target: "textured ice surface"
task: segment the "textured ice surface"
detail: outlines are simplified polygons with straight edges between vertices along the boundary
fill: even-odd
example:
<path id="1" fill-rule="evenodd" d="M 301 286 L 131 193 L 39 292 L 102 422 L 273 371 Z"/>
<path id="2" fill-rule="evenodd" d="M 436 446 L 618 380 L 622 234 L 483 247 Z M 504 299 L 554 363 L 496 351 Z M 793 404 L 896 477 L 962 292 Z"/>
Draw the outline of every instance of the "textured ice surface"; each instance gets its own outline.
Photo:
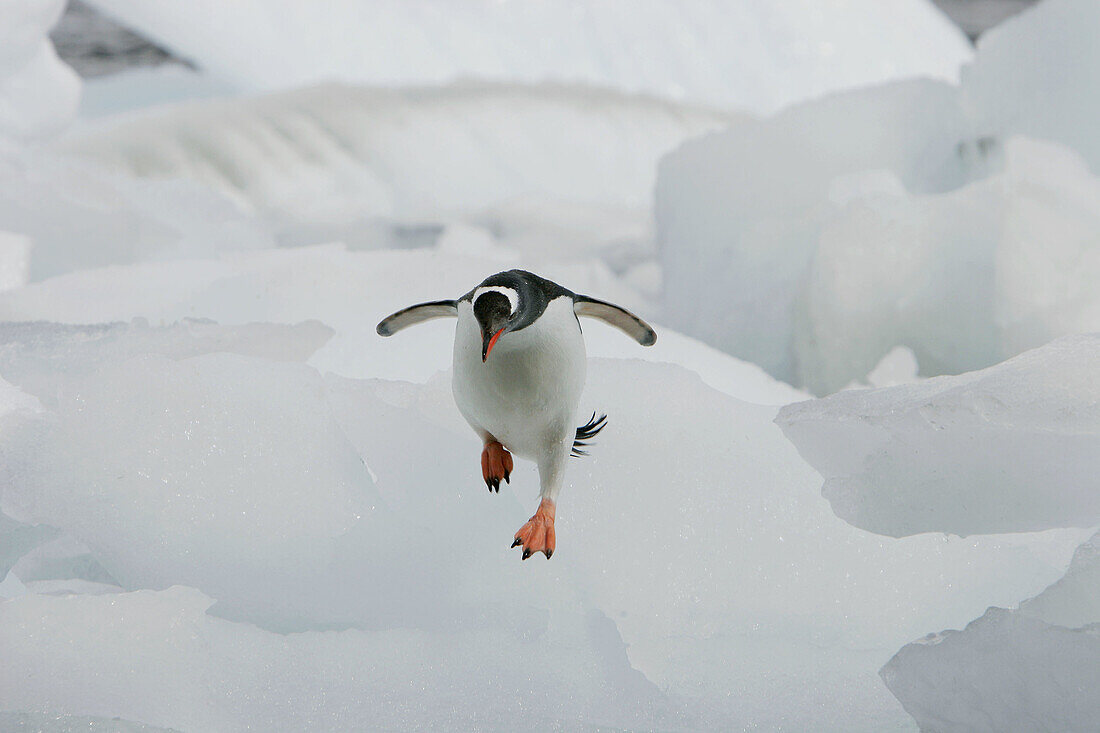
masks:
<path id="1" fill-rule="evenodd" d="M 1054 527 L 1091 527 L 1100 522 L 1100 363 L 1100 334 L 1065 337 L 985 370 L 880 389 L 844 391 L 822 399 L 786 406 L 776 420 L 801 453 L 826 478 L 822 491 L 838 515 L 857 526 L 893 537 L 932 531 L 966 534 L 1039 530 Z"/>
<path id="2" fill-rule="evenodd" d="M 59 59 L 47 34 L 60 15 L 65 4 L 62 0 L 4 0 L 0 20 L 0 152 L 15 145 L 58 132 L 74 116 L 79 98 L 80 82 L 74 71 Z"/>
<path id="3" fill-rule="evenodd" d="M 169 729 L 155 727 L 114 718 L 99 718 L 88 716 L 56 715 L 22 712 L 0 712 L 0 729 L 10 733 L 174 733 Z"/>
<path id="4" fill-rule="evenodd" d="M 271 729 L 332 728 L 369 715 L 393 728 L 472 724 L 511 728 L 523 713 L 560 721 L 631 728 L 780 726 L 878 730 L 907 720 L 874 673 L 896 648 L 930 629 L 961 625 L 992 603 L 1006 604 L 1033 594 L 1062 575 L 1080 532 L 945 541 L 930 535 L 895 540 L 869 534 L 839 520 L 816 491 L 817 477 L 773 424 L 774 408 L 745 404 L 714 390 L 682 367 L 616 359 L 593 359 L 581 410 L 606 410 L 611 420 L 590 459 L 571 462 L 559 509 L 558 548 L 553 561 L 520 563 L 507 545 L 536 502 L 535 471 L 522 461 L 499 497 L 485 492 L 477 460 L 479 442 L 454 410 L 445 375 L 424 384 L 322 377 L 301 364 L 223 353 L 172 358 L 121 353 L 92 372 L 63 379 L 54 413 L 6 438 L 2 506 L 15 519 L 52 525 L 83 545 L 126 590 L 195 586 L 210 599 L 188 590 L 48 598 L 32 594 L 0 606 L 0 653 L 23 673 L 0 688 L 0 707 L 121 718 L 183 729 L 238 728 L 248 722 Z M 449 704 L 424 706 L 424 690 Z"/>
<path id="5" fill-rule="evenodd" d="M 914 81 L 842 94 L 795 107 L 767 120 L 743 122 L 727 131 L 692 140 L 661 161 L 656 192 L 656 213 L 665 291 L 665 316 L 671 325 L 739 357 L 754 361 L 782 380 L 797 381 L 800 369 L 794 353 L 795 323 L 803 303 L 808 269 L 817 251 L 822 228 L 855 199 L 900 195 L 907 191 L 946 191 L 984 173 L 985 160 L 960 157 L 956 147 L 967 131 L 953 86 L 929 81 Z M 884 350 L 863 370 L 837 385 L 862 376 L 885 354 Z"/>
<path id="6" fill-rule="evenodd" d="M 141 316 L 156 324 L 191 317 L 210 318 L 222 323 L 323 321 L 338 333 L 309 360 L 314 367 L 348 376 L 422 380 L 450 366 L 455 325 L 450 320 L 428 323 L 389 339 L 380 339 L 373 329 L 380 318 L 411 303 L 461 295 L 488 275 L 515 266 L 530 267 L 576 291 L 615 302 L 646 315 L 644 300 L 615 278 L 600 262 L 541 260 L 491 248 L 474 254 L 426 249 L 402 252 L 348 252 L 336 245 L 279 250 L 212 260 L 145 264 L 74 273 L 0 295 L 0 319 L 21 321 L 46 320 L 74 323 L 126 320 Z M 779 405 L 806 397 L 755 367 L 657 325 L 661 335 L 656 346 L 645 350 L 618 331 L 586 318 L 583 325 L 590 355 L 645 359 L 691 365 L 709 385 L 746 401 Z"/>
<path id="7" fill-rule="evenodd" d="M 1004 147 L 1005 171 L 943 195 L 872 197 L 847 206 L 821 229 L 795 313 L 794 357 L 801 382 L 814 392 L 830 392 L 871 368 L 882 355 L 898 344 L 911 347 L 924 375 L 962 372 L 988 366 L 1067 333 L 1100 331 L 1100 292 L 1093 286 L 1100 276 L 1100 179 L 1090 174 L 1078 157 L 1061 146 L 1014 138 Z"/>
<path id="8" fill-rule="evenodd" d="M 1021 134 L 1056 141 L 1071 147 L 1083 156 L 1094 172 L 1100 173 L 1100 142 L 1092 133 L 1100 124 L 1100 100 L 1088 91 L 1100 87 L 1100 51 L 1095 42 L 1100 30 L 1100 5 L 1092 0 L 1045 0 L 980 36 L 976 58 L 963 70 L 963 87 L 968 106 L 976 112 L 978 129 L 985 135 Z"/>
<path id="9" fill-rule="evenodd" d="M 1100 274 L 1100 181 L 1072 151 L 1051 143 L 1020 138 L 978 145 L 972 158 L 938 131 L 927 140 L 892 141 L 882 149 L 895 159 L 830 158 L 846 146 L 842 138 L 806 143 L 802 137 L 817 139 L 820 129 L 808 120 L 832 114 L 823 101 L 756 126 L 765 138 L 728 132 L 690 143 L 662 162 L 657 207 L 667 317 L 671 325 L 822 395 L 865 375 L 895 346 L 911 347 L 924 375 L 956 373 L 988 366 L 1062 334 L 1100 330 L 1100 295 L 1092 285 Z M 896 114 L 904 108 L 885 98 L 903 93 L 903 84 L 862 93 Z M 739 171 L 777 167 L 782 171 L 777 178 L 754 179 Z M 986 178 L 961 186 L 995 161 L 1002 170 Z M 915 100 L 937 94 L 936 87 L 911 85 Z M 814 111 L 792 131 L 785 129 L 792 114 Z M 830 100 L 841 108 L 853 104 L 859 94 Z M 770 148 L 762 140 L 778 134 L 783 142 Z M 911 160 L 896 159 L 906 150 Z M 729 175 L 736 185 L 723 185 Z"/>
<path id="10" fill-rule="evenodd" d="M 65 147 L 122 172 L 148 177 L 186 177 L 202 182 L 276 222 L 347 222 L 381 216 L 413 221 L 474 213 L 524 196 L 647 210 L 651 199 L 656 159 L 686 138 L 719 128 L 740 117 L 657 100 L 580 87 L 495 85 L 466 83 L 437 89 L 390 90 L 328 85 L 259 97 L 195 102 L 149 113 L 69 140 Z"/>
<path id="11" fill-rule="evenodd" d="M 1100 533 L 1079 547 L 1065 576 L 1035 597 L 1023 602 L 1015 612 L 993 607 L 962 631 L 945 631 L 904 647 L 882 670 L 883 679 L 923 729 L 942 731 L 1030 731 L 1035 730 L 1092 731 L 1100 715 L 1096 692 L 1100 687 Z"/>
<path id="12" fill-rule="evenodd" d="M 960 631 L 947 631 L 904 647 L 882 670 L 882 678 L 922 728 L 946 733 L 1060 731 L 1087 733 L 1095 730 L 1100 711 L 1100 624 L 1074 629 L 1052 625 L 1028 616 L 996 607 Z"/>
<path id="13" fill-rule="evenodd" d="M 876 0 L 852 0 L 823 9 L 817 0 L 745 0 L 735 3 L 698 0 L 589 3 L 582 0 L 515 2 L 423 0 L 385 0 L 369 3 L 341 0 L 305 5 L 288 0 L 195 1 L 93 0 L 92 4 L 116 16 L 206 70 L 249 89 L 285 87 L 334 80 L 384 85 L 425 85 L 472 79 L 520 82 L 576 82 L 709 104 L 764 112 L 832 90 L 902 77 L 925 76 L 953 80 L 972 52 L 960 31 L 925 0 L 897 0 L 886 5 Z"/>
<path id="14" fill-rule="evenodd" d="M 1100 126 L 1100 106 L 1093 95 L 1100 63 L 1093 40 L 1100 31 L 1100 5 L 1090 0 L 1053 0 L 1039 4 L 983 37 L 973 66 L 965 69 L 961 87 L 929 82 L 900 82 L 811 101 L 764 120 L 739 123 L 726 131 L 692 141 L 661 161 L 656 208 L 669 324 L 736 356 L 757 362 L 776 376 L 822 395 L 863 376 L 894 346 L 912 347 L 925 376 L 982 368 L 1066 333 L 1100 330 L 1100 307 L 1093 284 L 1097 276 L 1100 149 L 1090 132 Z"/>
<path id="15" fill-rule="evenodd" d="M 682 715 L 670 715 L 668 697 L 630 668 L 613 624 L 596 613 L 560 612 L 537 614 L 534 634 L 516 630 L 429 630 L 400 628 L 372 631 L 312 632 L 285 636 L 205 615 L 210 599 L 193 589 L 174 587 L 160 592 L 146 591 L 110 597 L 77 596 L 58 598 L 28 595 L 0 606 L 0 643 L 12 670 L 20 669 L 18 684 L 0 686 L 0 706 L 46 710 L 55 715 L 74 708 L 107 718 L 126 710 L 124 718 L 185 730 L 230 730 L 261 729 L 270 731 L 471 728 L 505 730 L 520 728 L 534 719 L 555 728 L 594 725 L 631 728 L 680 722 Z"/>
<path id="16" fill-rule="evenodd" d="M 0 219 L 4 229 L 30 239 L 29 279 L 34 280 L 84 268 L 142 261 L 202 256 L 274 246 L 266 225 L 242 214 L 221 195 L 189 181 L 144 181 L 111 174 L 96 166 L 44 153 L 27 153 L 0 159 Z"/>

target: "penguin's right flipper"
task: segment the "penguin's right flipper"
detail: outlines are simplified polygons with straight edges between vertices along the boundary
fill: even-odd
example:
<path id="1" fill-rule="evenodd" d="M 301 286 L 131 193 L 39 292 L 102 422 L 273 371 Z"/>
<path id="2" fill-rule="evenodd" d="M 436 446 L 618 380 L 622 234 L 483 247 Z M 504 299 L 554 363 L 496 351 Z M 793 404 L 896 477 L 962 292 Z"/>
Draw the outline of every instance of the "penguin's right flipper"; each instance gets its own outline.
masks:
<path id="1" fill-rule="evenodd" d="M 656 341 L 657 337 L 656 333 L 650 325 L 632 313 L 617 305 L 582 295 L 578 294 L 574 296 L 574 311 L 577 316 L 597 318 L 622 331 L 644 346 L 652 346 Z"/>
<path id="2" fill-rule="evenodd" d="M 394 313 L 382 320 L 376 327 L 377 333 L 382 336 L 390 336 L 410 326 L 433 319 L 448 317 L 457 317 L 457 302 L 453 300 L 441 300 L 414 305 Z"/>

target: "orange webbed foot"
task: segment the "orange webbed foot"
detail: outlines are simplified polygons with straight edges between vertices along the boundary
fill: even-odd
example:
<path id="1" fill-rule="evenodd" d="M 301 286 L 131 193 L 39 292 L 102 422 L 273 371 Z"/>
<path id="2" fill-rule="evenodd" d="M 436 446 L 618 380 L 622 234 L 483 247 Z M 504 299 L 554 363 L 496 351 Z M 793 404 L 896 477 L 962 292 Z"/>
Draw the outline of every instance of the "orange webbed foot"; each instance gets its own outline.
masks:
<path id="1" fill-rule="evenodd" d="M 499 494 L 500 481 L 510 482 L 510 474 L 513 469 L 513 460 L 511 455 L 503 445 L 495 440 L 485 444 L 481 458 L 483 477 L 490 492 L 495 491 Z"/>
<path id="2" fill-rule="evenodd" d="M 552 555 L 555 548 L 555 505 L 553 501 L 544 498 L 535 514 L 514 536 L 512 547 L 523 546 L 522 560 L 526 560 L 533 554 L 543 552 L 548 560 Z"/>

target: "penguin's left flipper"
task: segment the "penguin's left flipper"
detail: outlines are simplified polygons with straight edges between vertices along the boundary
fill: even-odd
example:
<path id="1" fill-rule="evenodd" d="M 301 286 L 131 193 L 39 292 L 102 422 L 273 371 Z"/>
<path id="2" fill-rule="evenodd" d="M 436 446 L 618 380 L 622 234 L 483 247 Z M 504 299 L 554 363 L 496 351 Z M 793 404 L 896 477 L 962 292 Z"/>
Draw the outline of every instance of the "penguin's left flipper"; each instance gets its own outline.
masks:
<path id="1" fill-rule="evenodd" d="M 657 336 L 653 328 L 640 318 L 621 307 L 610 303 L 579 294 L 574 296 L 574 312 L 579 316 L 597 318 L 617 328 L 633 338 L 640 344 L 644 346 L 651 346 L 656 342 Z"/>
<path id="2" fill-rule="evenodd" d="M 441 300 L 417 304 L 393 313 L 381 321 L 376 328 L 377 333 L 382 336 L 390 336 L 410 326 L 433 319 L 449 317 L 457 317 L 457 302 L 453 300 Z"/>

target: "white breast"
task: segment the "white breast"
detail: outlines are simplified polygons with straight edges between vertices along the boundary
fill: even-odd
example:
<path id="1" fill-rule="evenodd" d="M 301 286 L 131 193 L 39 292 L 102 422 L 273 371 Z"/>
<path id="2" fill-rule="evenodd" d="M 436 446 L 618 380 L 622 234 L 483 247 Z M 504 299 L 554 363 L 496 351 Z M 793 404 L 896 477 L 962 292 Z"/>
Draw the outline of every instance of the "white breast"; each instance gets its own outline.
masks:
<path id="1" fill-rule="evenodd" d="M 559 450 L 563 440 L 572 436 L 576 411 L 585 378 L 586 358 L 583 338 L 573 310 L 572 298 L 562 297 L 551 301 L 546 310 L 533 324 L 521 330 L 503 334 L 485 362 L 481 360 L 482 342 L 481 334 L 470 302 L 459 302 L 454 354 L 453 391 L 457 406 L 476 432 L 489 433 L 514 453 L 536 460 L 550 450 Z"/>

